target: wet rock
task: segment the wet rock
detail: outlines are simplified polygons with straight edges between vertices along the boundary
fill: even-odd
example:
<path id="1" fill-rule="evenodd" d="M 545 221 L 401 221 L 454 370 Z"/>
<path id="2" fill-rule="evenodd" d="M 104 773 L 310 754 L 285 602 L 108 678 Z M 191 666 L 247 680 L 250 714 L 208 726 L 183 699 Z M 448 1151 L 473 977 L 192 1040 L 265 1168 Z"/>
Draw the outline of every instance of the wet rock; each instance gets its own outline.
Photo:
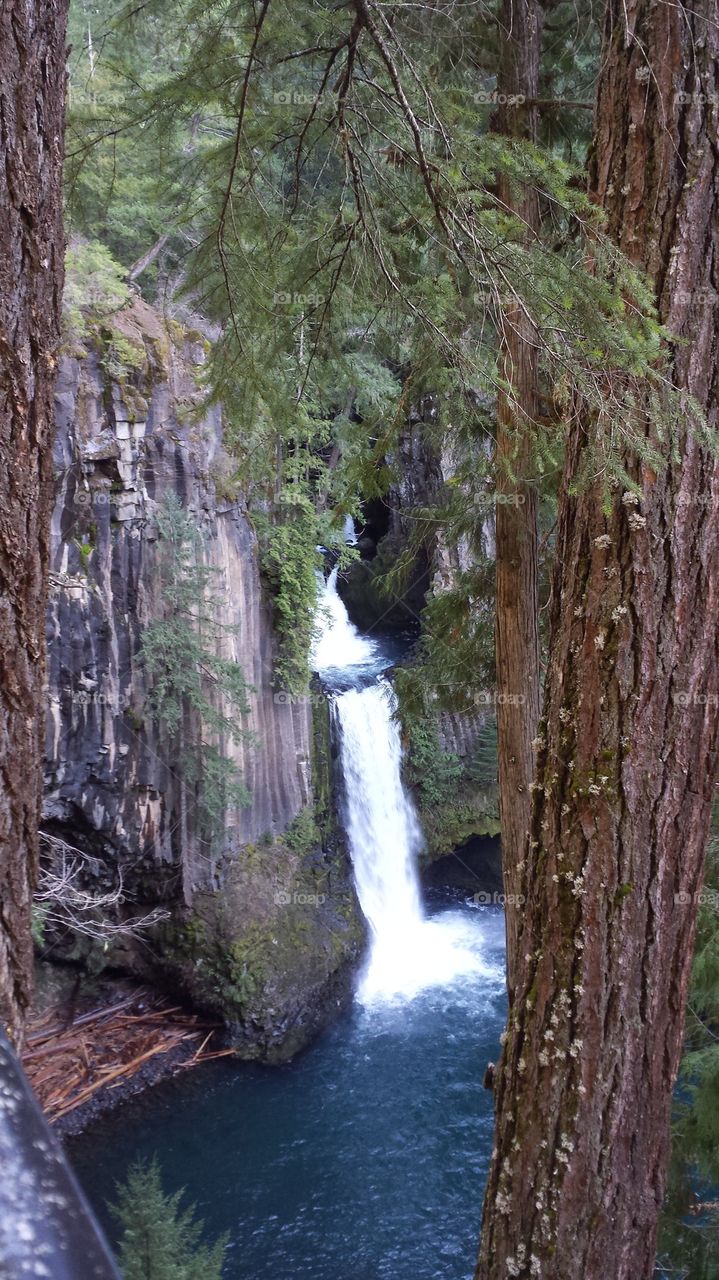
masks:
<path id="1" fill-rule="evenodd" d="M 464 843 L 426 866 L 422 873 L 423 882 L 427 887 L 456 889 L 467 897 L 476 899 L 479 905 L 501 905 L 503 884 L 500 840 L 495 837 L 472 836 Z"/>

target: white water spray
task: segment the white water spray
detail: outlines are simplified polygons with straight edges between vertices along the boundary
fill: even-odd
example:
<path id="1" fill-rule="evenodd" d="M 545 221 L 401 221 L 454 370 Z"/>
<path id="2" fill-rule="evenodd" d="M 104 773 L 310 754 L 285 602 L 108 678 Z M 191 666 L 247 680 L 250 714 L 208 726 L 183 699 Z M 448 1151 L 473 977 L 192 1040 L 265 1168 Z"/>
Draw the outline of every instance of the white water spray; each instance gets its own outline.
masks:
<path id="1" fill-rule="evenodd" d="M 396 699 L 388 680 L 375 676 L 381 656 L 378 644 L 361 635 L 352 624 L 337 593 L 335 569 L 321 592 L 319 628 L 312 655 L 314 669 L 331 675 L 340 669 L 351 679 L 364 676 L 365 687 L 353 687 L 335 697 L 334 706 L 340 736 L 341 760 L 345 787 L 346 823 L 359 901 L 370 928 L 371 939 L 369 960 L 358 994 L 362 1002 L 391 997 L 411 997 L 428 986 L 449 983 L 464 973 L 476 972 L 482 967 L 477 955 L 466 948 L 458 936 L 456 919 L 450 915 L 433 920 L 424 916 L 417 873 L 417 856 L 422 846 L 422 834 L 413 805 L 403 785 L 401 775 L 402 747 L 395 715 Z"/>
<path id="2" fill-rule="evenodd" d="M 362 635 L 351 622 L 337 590 L 338 570 L 335 566 L 326 583 L 321 579 L 318 597 L 318 604 L 314 638 L 311 650 L 310 663 L 312 669 L 320 673 L 332 669 L 343 669 L 362 666 L 373 663 L 377 656 L 377 647 L 375 643 Z"/>

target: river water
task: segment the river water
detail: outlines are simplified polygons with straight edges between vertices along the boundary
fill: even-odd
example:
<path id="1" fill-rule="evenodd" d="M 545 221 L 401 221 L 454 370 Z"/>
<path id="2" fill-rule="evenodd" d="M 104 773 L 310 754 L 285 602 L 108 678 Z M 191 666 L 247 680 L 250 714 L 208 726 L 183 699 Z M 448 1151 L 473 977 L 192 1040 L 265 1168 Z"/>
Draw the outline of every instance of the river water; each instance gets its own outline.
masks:
<path id="1" fill-rule="evenodd" d="M 415 863 L 422 838 L 415 811 L 401 781 L 401 747 L 392 688 L 382 671 L 394 660 L 390 644 L 358 634 L 346 615 L 332 574 L 323 589 L 313 660 L 331 699 L 343 775 L 345 821 L 360 902 L 370 927 L 370 945 L 353 1008 L 296 1061 L 280 1069 L 217 1063 L 160 1086 L 102 1120 L 72 1145 L 70 1155 L 86 1191 L 112 1236 L 105 1205 L 134 1158 L 157 1154 L 168 1191 L 185 1187 L 212 1236 L 229 1232 L 225 1280 L 468 1280 L 472 1275 L 492 1132 L 492 1096 L 481 1087 L 487 1061 L 496 1059 L 505 1015 L 502 911 L 439 892 L 428 903 L 421 892 Z"/>

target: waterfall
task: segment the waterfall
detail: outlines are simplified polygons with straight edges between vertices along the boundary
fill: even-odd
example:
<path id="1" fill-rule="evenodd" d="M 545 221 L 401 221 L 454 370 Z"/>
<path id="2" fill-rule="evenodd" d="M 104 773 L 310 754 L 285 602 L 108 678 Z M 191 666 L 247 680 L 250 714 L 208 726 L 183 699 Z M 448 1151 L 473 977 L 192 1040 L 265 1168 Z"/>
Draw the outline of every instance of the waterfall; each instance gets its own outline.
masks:
<path id="1" fill-rule="evenodd" d="M 395 714 L 396 699 L 389 681 L 379 674 L 383 667 L 381 643 L 363 636 L 351 622 L 337 592 L 337 569 L 321 588 L 316 635 L 312 653 L 313 666 L 326 681 L 335 685 L 338 670 L 343 674 L 344 691 L 332 695 L 333 714 L 339 738 L 345 798 L 345 820 L 358 897 L 370 930 L 370 953 L 358 995 L 363 1002 L 390 997 L 411 997 L 430 985 L 449 983 L 464 972 L 477 972 L 477 955 L 463 947 L 451 919 L 427 919 L 423 909 L 417 870 L 417 856 L 422 846 L 422 833 L 413 804 L 403 784 L 401 772 L 402 748 Z"/>
<path id="2" fill-rule="evenodd" d="M 337 590 L 338 567 L 334 567 L 326 583 L 319 574 L 318 608 L 310 660 L 311 668 L 321 674 L 330 669 L 344 669 L 358 667 L 375 662 L 377 655 L 377 644 L 361 634 L 351 622 Z"/>
<path id="3" fill-rule="evenodd" d="M 346 796 L 346 819 L 360 903 L 375 937 L 384 941 L 405 935 L 423 921 L 415 859 L 422 845 L 422 835 L 414 808 L 402 784 L 400 768 L 402 755 L 398 726 L 393 716 L 396 700 L 388 681 L 381 680 L 367 688 L 350 690 L 336 698 L 335 712 L 340 728 L 341 755 Z"/>

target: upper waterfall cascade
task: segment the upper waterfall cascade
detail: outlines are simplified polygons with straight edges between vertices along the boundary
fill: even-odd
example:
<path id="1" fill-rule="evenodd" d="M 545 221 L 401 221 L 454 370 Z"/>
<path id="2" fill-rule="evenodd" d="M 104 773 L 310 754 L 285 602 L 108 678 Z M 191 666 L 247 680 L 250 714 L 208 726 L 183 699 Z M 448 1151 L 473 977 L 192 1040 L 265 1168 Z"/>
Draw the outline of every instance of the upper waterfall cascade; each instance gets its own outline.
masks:
<path id="1" fill-rule="evenodd" d="M 401 777 L 402 749 L 396 714 L 396 698 L 390 682 L 382 675 L 382 643 L 362 635 L 350 620 L 337 591 L 337 568 L 321 589 L 312 665 L 320 675 L 335 676 L 340 669 L 353 686 L 333 695 L 333 713 L 339 737 L 345 796 L 345 819 L 359 901 L 371 931 L 370 956 L 358 993 L 363 1002 L 385 997 L 411 997 L 429 985 L 449 983 L 463 973 L 475 972 L 482 966 L 478 956 L 463 945 L 452 916 L 427 919 L 423 909 L 416 862 L 422 846 L 422 832 L 413 803 Z"/>
<path id="2" fill-rule="evenodd" d="M 322 582 L 319 594 L 315 633 L 310 658 L 311 668 L 320 673 L 329 669 L 343 669 L 374 662 L 377 655 L 377 646 L 375 642 L 362 635 L 351 622 L 337 589 L 338 568 L 334 567 L 326 583 Z"/>

